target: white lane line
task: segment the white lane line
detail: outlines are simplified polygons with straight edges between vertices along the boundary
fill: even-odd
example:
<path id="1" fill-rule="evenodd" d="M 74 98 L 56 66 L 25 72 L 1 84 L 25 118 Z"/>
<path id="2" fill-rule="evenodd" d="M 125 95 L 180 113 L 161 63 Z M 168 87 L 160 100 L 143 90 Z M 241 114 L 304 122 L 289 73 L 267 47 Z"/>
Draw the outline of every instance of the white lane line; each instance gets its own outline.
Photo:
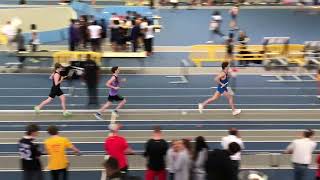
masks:
<path id="1" fill-rule="evenodd" d="M 268 89 L 279 90 L 296 90 L 307 89 L 305 90 L 314 89 L 318 89 L 315 87 L 237 87 L 233 89 L 239 89 L 248 90 L 246 89 L 253 90 L 264 90 Z M 163 90 L 201 90 L 216 89 L 216 87 L 206 87 L 192 88 L 188 87 L 182 88 L 160 88 L 162 87 L 156 88 L 151 88 L 153 87 L 147 88 L 148 87 L 142 88 L 129 88 L 123 87 L 122 90 Z M 50 88 L 41 88 L 43 87 L 36 88 L 32 88 L 24 87 L 26 88 L 21 87 L 15 88 L 10 88 L 2 87 L 4 88 L 0 88 L 0 90 L 50 90 Z M 75 90 L 87 90 L 87 88 L 82 88 L 76 87 Z M 106 90 L 109 88 L 98 88 L 96 89 L 102 90 Z M 63 89 L 68 89 L 68 87 L 60 87 Z"/>
<path id="2" fill-rule="evenodd" d="M 129 95 L 127 96 L 123 96 L 126 98 L 191 98 L 210 97 L 213 95 L 211 94 L 207 95 L 163 95 L 141 96 L 133 96 Z M 317 95 L 304 94 L 290 95 L 285 95 L 287 94 L 281 95 L 277 94 L 277 95 L 264 94 L 261 94 L 257 95 L 234 95 L 237 97 L 262 97 L 266 98 L 273 97 L 317 97 Z M 31 95 L 25 96 L 12 96 L 8 95 L 6 96 L 0 96 L 0 98 L 47 98 L 48 96 L 49 95 L 39 96 L 29 96 Z M 74 98 L 87 98 L 90 96 L 81 96 L 75 95 L 73 96 L 69 96 L 67 97 Z M 102 98 L 106 98 L 106 96 L 98 96 L 96 97 Z"/>
<path id="3" fill-rule="evenodd" d="M 319 126 L 320 124 L 320 123 L 311 124 L 305 123 L 291 124 L 280 124 L 274 123 L 264 124 L 254 123 L 250 123 L 240 124 L 242 123 L 234 124 L 235 123 L 230 124 L 226 124 L 206 123 L 191 123 L 186 124 L 184 123 L 178 124 L 180 123 L 173 124 L 169 124 L 160 123 L 156 124 L 122 124 L 124 128 L 125 127 L 152 127 L 156 125 L 171 126 Z M 56 124 L 56 126 L 61 127 L 106 127 L 109 125 L 107 124 L 100 124 L 96 125 L 90 124 Z M 6 127 L 11 128 L 16 128 L 23 127 L 23 128 L 27 125 L 14 125 L 9 124 L 5 125 L 0 125 L 0 128 Z M 37 125 L 41 127 L 46 127 L 51 125 L 53 124 L 47 124 L 45 125 Z M 210 129 L 213 131 L 215 131 L 215 129 Z M 5 132 L 9 131 L 10 130 L 6 130 Z M 243 130 L 247 130 L 245 129 L 240 129 Z M 149 120 L 152 121 L 154 120 Z M 1 124 L 1 120 L 0 122 Z"/>
<path id="4" fill-rule="evenodd" d="M 300 108 L 295 109 L 291 109 L 267 108 L 259 109 L 254 108 L 250 109 L 242 109 L 243 111 L 250 112 L 250 114 L 255 114 L 257 110 L 259 113 L 256 114 L 260 114 L 263 112 L 269 112 L 267 111 L 273 112 L 290 111 L 290 113 L 305 114 L 315 113 L 318 114 L 320 113 L 320 109 Z M 151 109 L 121 109 L 120 112 L 167 112 L 165 113 L 173 112 L 190 111 L 194 112 L 198 112 L 198 109 L 155 109 L 149 108 Z M 34 113 L 34 110 L 0 110 L 0 113 Z M 95 113 L 96 111 L 97 110 L 81 109 L 73 109 L 75 110 L 70 110 L 70 112 L 89 113 Z M 230 112 L 230 109 L 207 109 L 204 111 L 213 112 Z M 41 110 L 41 112 L 46 113 L 59 113 L 63 111 L 61 110 Z M 110 110 L 106 112 L 111 112 L 111 110 Z M 294 112 L 296 111 L 302 111 L 300 112 Z M 142 104 L 145 105 L 150 105 L 148 104 Z M 266 104 L 266 105 L 270 105 L 269 104 Z M 271 105 L 273 105 L 274 104 L 270 104 Z M 168 104 L 163 104 L 166 105 Z M 148 114 L 151 115 L 153 114 Z"/>

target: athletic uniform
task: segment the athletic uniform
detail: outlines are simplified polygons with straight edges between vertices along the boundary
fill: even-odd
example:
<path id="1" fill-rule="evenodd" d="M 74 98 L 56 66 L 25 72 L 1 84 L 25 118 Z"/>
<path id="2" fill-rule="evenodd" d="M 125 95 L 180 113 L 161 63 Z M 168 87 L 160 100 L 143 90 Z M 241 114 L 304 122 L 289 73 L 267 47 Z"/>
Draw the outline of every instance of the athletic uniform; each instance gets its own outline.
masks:
<path id="1" fill-rule="evenodd" d="M 53 77 L 52 80 L 52 87 L 50 92 L 49 97 L 54 98 L 57 96 L 59 97 L 60 96 L 64 94 L 61 89 L 60 87 L 60 83 L 57 85 L 55 85 L 54 78 L 54 76 L 56 73 L 60 75 L 59 82 L 61 79 L 61 75 L 57 72 L 55 72 L 52 77 Z"/>
<path id="2" fill-rule="evenodd" d="M 220 79 L 220 82 L 224 84 L 226 84 L 223 88 L 222 86 L 219 82 L 217 89 L 217 91 L 221 94 L 225 93 L 223 92 L 228 92 L 227 86 L 229 85 L 225 83 L 228 83 L 229 81 L 228 73 L 225 73 L 226 76 L 225 79 Z"/>
<path id="3" fill-rule="evenodd" d="M 108 101 L 112 102 L 117 101 L 121 101 L 125 99 L 120 95 L 119 94 L 119 90 L 111 88 L 109 92 Z M 111 76 L 115 77 L 115 80 L 110 84 L 115 87 L 119 87 L 120 83 L 118 76 L 114 75 Z"/>

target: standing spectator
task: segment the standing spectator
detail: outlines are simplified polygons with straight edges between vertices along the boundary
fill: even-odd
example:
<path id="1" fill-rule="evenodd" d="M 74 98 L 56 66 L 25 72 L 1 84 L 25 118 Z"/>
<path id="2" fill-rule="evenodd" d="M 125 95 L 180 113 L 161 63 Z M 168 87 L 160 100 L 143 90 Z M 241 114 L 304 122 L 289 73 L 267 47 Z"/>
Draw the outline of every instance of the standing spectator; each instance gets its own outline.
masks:
<path id="1" fill-rule="evenodd" d="M 41 180 L 43 179 L 41 162 L 40 161 L 40 157 L 42 153 L 39 150 L 39 149 L 38 145 L 33 142 L 38 135 L 39 133 L 39 127 L 35 124 L 31 124 L 26 127 L 26 136 L 19 140 L 18 146 L 19 148 L 18 150 L 20 155 L 21 163 L 21 167 L 23 171 L 23 180 Z"/>
<path id="2" fill-rule="evenodd" d="M 228 150 L 224 150 L 216 149 L 208 153 L 208 159 L 206 163 L 207 180 L 236 180 L 237 178 L 236 174 L 234 170 L 230 156 L 235 154 L 241 150 L 240 145 L 235 142 L 229 143 Z"/>
<path id="3" fill-rule="evenodd" d="M 320 69 L 318 69 L 316 77 L 316 79 L 318 87 L 318 93 L 317 98 L 320 99 Z"/>
<path id="4" fill-rule="evenodd" d="M 79 26 L 79 30 L 80 40 L 80 44 L 82 47 L 82 48 L 86 49 L 87 47 L 88 35 L 87 31 L 88 33 L 88 23 L 87 16 L 83 15 L 81 17 L 80 15 Z"/>
<path id="5" fill-rule="evenodd" d="M 88 53 L 87 58 L 84 64 L 84 79 L 85 79 L 88 90 L 88 98 L 89 96 L 88 106 L 92 106 L 90 105 L 97 106 L 98 104 L 98 96 L 97 87 L 99 83 L 99 68 L 96 63 L 96 62 L 92 60 L 90 55 Z"/>
<path id="6" fill-rule="evenodd" d="M 128 171 L 128 163 L 127 159 L 126 154 L 133 154 L 133 152 L 131 148 L 129 147 L 126 139 L 118 134 L 118 133 L 120 126 L 117 124 L 110 124 L 109 127 L 110 132 L 109 137 L 106 138 L 104 146 L 106 154 L 107 154 L 111 157 L 116 158 L 119 163 L 119 167 L 121 171 L 126 172 Z"/>
<path id="7" fill-rule="evenodd" d="M 102 27 L 97 24 L 97 21 L 95 21 L 91 24 L 93 25 L 88 26 L 89 36 L 91 43 L 91 45 L 92 51 L 99 52 L 101 51 L 101 44 L 100 44 L 102 32 Z"/>
<path id="8" fill-rule="evenodd" d="M 18 52 L 22 51 L 26 51 L 25 45 L 25 41 L 24 37 L 22 33 L 22 30 L 19 28 L 17 32 L 17 34 L 14 39 L 13 41 L 17 43 L 17 50 Z M 21 64 L 20 68 L 21 67 L 23 67 L 23 64 L 25 60 L 25 57 L 18 57 L 18 59 Z"/>
<path id="9" fill-rule="evenodd" d="M 37 51 L 37 48 L 40 43 L 39 37 L 38 34 L 37 28 L 35 24 L 31 24 L 31 41 L 30 39 L 31 51 L 33 52 Z"/>
<path id="10" fill-rule="evenodd" d="M 136 20 L 134 20 L 132 21 L 133 27 L 131 31 L 131 35 L 132 51 L 135 52 L 136 52 L 138 47 L 139 41 L 140 31 L 141 33 L 140 24 L 140 20 L 138 19 Z"/>
<path id="11" fill-rule="evenodd" d="M 317 144 L 312 140 L 311 139 L 314 135 L 314 131 L 310 129 L 306 129 L 302 134 L 302 138 L 294 140 L 294 141 L 290 143 L 285 152 L 286 153 L 292 154 L 292 156 L 291 160 L 293 164 L 294 172 L 294 180 L 306 180 L 307 173 L 309 164 L 311 164 L 312 158 L 312 154 L 315 149 Z"/>
<path id="12" fill-rule="evenodd" d="M 166 163 L 167 161 L 167 166 L 169 174 L 169 180 L 174 180 L 174 163 L 177 157 L 179 146 L 178 141 L 176 140 L 172 140 L 171 142 L 171 146 L 169 150 L 167 152 L 166 159 L 167 159 Z"/>
<path id="13" fill-rule="evenodd" d="M 229 135 L 222 138 L 222 140 L 221 144 L 223 149 L 226 150 L 227 150 L 229 146 L 232 142 L 236 142 L 240 147 L 240 150 L 244 149 L 244 144 L 240 136 L 239 132 L 236 128 L 232 128 L 230 129 L 229 130 Z M 234 172 L 236 173 L 236 177 L 239 172 L 240 167 L 241 155 L 241 151 L 240 151 L 235 154 L 231 156 L 230 156 L 233 168 L 234 168 Z"/>
<path id="14" fill-rule="evenodd" d="M 231 20 L 229 25 L 232 30 L 237 30 L 239 29 L 237 19 L 239 12 L 239 5 L 237 5 L 233 6 L 229 11 L 229 15 L 230 13 Z"/>
<path id="15" fill-rule="evenodd" d="M 55 126 L 49 126 L 47 130 L 47 131 L 50 136 L 50 137 L 46 139 L 44 143 L 46 151 L 49 155 L 48 160 L 48 169 L 50 170 L 51 174 L 51 179 L 54 180 L 67 180 L 68 178 L 68 174 L 67 169 L 69 165 L 69 163 L 66 155 L 65 152 L 66 149 L 72 149 L 76 154 L 80 153 L 79 149 L 78 149 L 71 143 L 69 139 L 65 138 L 66 137 L 59 136 L 59 131 L 57 127 Z"/>
<path id="16" fill-rule="evenodd" d="M 105 40 L 107 37 L 107 25 L 105 19 L 101 19 L 100 22 L 99 26 L 100 25 L 102 29 L 101 38 L 101 43 L 104 44 Z"/>
<path id="17" fill-rule="evenodd" d="M 147 159 L 148 163 L 147 164 L 147 170 L 145 176 L 145 180 L 155 180 L 158 176 L 158 180 L 166 180 L 166 176 L 167 176 L 165 168 L 166 168 L 165 161 L 166 151 L 167 153 L 168 148 L 168 144 L 162 137 L 161 127 L 157 126 L 155 127 L 154 128 L 153 135 L 152 139 L 149 139 L 145 146 L 145 150 L 144 155 Z"/>
<path id="18" fill-rule="evenodd" d="M 318 154 L 316 161 L 317 166 L 316 175 L 316 180 L 320 180 L 320 154 Z"/>
<path id="19" fill-rule="evenodd" d="M 178 151 L 174 162 L 173 163 L 174 180 L 189 180 L 190 176 L 190 164 L 191 164 L 190 160 L 190 156 L 182 140 L 178 140 Z"/>
<path id="20" fill-rule="evenodd" d="M 240 31 L 239 34 L 238 40 L 239 48 L 240 49 L 239 54 L 248 54 L 251 53 L 247 51 L 247 44 L 250 39 L 247 37 L 245 32 L 244 31 Z M 249 61 L 242 60 L 239 62 L 240 64 L 241 65 L 247 66 L 249 62 Z"/>
<path id="21" fill-rule="evenodd" d="M 144 40 L 145 51 L 147 52 L 147 56 L 151 56 L 153 53 L 153 46 L 154 30 L 153 25 L 150 24 L 150 22 L 147 22 L 148 24 L 145 29 L 145 33 Z"/>
<path id="22" fill-rule="evenodd" d="M 214 39 L 213 41 L 215 35 L 220 35 L 218 36 L 222 37 L 225 35 L 220 31 L 220 27 L 222 22 L 222 16 L 221 16 L 219 11 L 216 11 L 212 14 L 209 26 L 210 36 L 209 41 L 206 42 L 209 43 L 214 43 Z"/>
<path id="23" fill-rule="evenodd" d="M 104 165 L 106 172 L 106 180 L 124 180 L 124 178 L 125 178 L 123 173 L 121 173 L 117 159 L 114 158 L 114 157 L 110 157 L 105 161 Z"/>
<path id="24" fill-rule="evenodd" d="M 7 46 L 10 52 L 11 50 L 12 52 L 12 47 L 13 49 L 12 44 L 14 39 L 17 33 L 17 31 L 15 27 L 11 22 L 12 21 L 7 21 L 6 25 L 3 26 L 1 31 L 2 31 L 3 34 L 6 35 L 7 39 L 8 37 L 8 42 Z"/>
<path id="25" fill-rule="evenodd" d="M 208 156 L 208 146 L 204 138 L 205 137 L 199 136 L 195 139 L 195 150 L 193 156 L 193 168 L 192 172 L 193 174 L 193 180 L 204 180 L 206 179 L 205 164 L 207 160 Z"/>
<path id="26" fill-rule="evenodd" d="M 72 19 L 71 22 L 69 29 L 69 49 L 70 51 L 74 51 L 77 50 L 80 39 L 79 34 L 80 33 L 79 30 L 78 26 L 76 24 L 76 20 Z"/>
<path id="27" fill-rule="evenodd" d="M 114 20 L 112 24 L 108 27 L 110 27 L 111 37 L 110 39 L 111 43 L 111 44 L 113 51 L 118 51 L 118 44 L 120 37 L 120 27 L 119 23 L 120 24 L 119 20 Z"/>

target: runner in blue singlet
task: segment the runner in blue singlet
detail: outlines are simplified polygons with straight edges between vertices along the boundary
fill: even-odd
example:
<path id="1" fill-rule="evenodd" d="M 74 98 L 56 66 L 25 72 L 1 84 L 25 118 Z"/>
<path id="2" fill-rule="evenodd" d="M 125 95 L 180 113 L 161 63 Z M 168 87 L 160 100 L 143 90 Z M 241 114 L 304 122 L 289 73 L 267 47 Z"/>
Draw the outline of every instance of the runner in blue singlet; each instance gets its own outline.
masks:
<path id="1" fill-rule="evenodd" d="M 241 111 L 240 109 L 236 109 L 233 101 L 233 97 L 228 91 L 227 87 L 229 82 L 229 78 L 228 74 L 229 66 L 228 68 L 229 63 L 227 62 L 223 62 L 222 65 L 222 71 L 215 79 L 218 84 L 217 89 L 215 93 L 212 97 L 201 103 L 199 103 L 198 108 L 200 113 L 202 113 L 205 106 L 210 103 L 218 99 L 222 95 L 223 95 L 227 98 L 232 109 L 232 113 L 233 115 L 237 115 L 241 113 Z"/>

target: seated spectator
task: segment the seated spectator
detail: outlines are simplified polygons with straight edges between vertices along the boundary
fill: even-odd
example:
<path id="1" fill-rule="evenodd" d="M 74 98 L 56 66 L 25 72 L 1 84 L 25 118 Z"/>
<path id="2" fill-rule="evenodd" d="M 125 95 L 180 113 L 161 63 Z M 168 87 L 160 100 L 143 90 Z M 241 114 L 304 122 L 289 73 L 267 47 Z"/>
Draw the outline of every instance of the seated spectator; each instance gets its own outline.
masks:
<path id="1" fill-rule="evenodd" d="M 145 150 L 144 155 L 147 159 L 147 170 L 145 176 L 145 180 L 155 180 L 156 178 L 159 180 L 166 180 L 166 176 L 167 176 L 165 168 L 166 168 L 165 161 L 165 159 L 166 153 L 168 149 L 168 144 L 162 137 L 161 127 L 157 126 L 155 127 L 154 128 L 153 135 L 152 139 L 149 139 L 145 146 Z"/>
<path id="2" fill-rule="evenodd" d="M 119 164 L 119 167 L 121 171 L 126 172 L 128 171 L 128 163 L 127 159 L 126 154 L 133 154 L 133 152 L 131 148 L 129 147 L 126 139 L 118 134 L 118 133 L 120 126 L 121 125 L 115 124 L 110 124 L 109 127 L 110 132 L 109 137 L 106 138 L 104 148 L 105 146 L 105 152 L 111 157 L 113 157 L 118 160 Z"/>
<path id="3" fill-rule="evenodd" d="M 230 143 L 227 150 L 216 149 L 208 153 L 208 159 L 206 163 L 207 180 L 213 180 L 217 179 L 222 180 L 236 180 L 237 178 L 236 174 L 233 167 L 230 157 L 240 151 L 241 149 L 239 144 L 235 142 L 231 142 L 233 143 Z"/>
<path id="4" fill-rule="evenodd" d="M 193 154 L 193 167 L 192 171 L 193 175 L 193 180 L 204 180 L 206 179 L 205 164 L 207 160 L 208 154 L 208 146 L 204 138 L 205 137 L 199 136 L 195 139 L 195 150 Z"/>

